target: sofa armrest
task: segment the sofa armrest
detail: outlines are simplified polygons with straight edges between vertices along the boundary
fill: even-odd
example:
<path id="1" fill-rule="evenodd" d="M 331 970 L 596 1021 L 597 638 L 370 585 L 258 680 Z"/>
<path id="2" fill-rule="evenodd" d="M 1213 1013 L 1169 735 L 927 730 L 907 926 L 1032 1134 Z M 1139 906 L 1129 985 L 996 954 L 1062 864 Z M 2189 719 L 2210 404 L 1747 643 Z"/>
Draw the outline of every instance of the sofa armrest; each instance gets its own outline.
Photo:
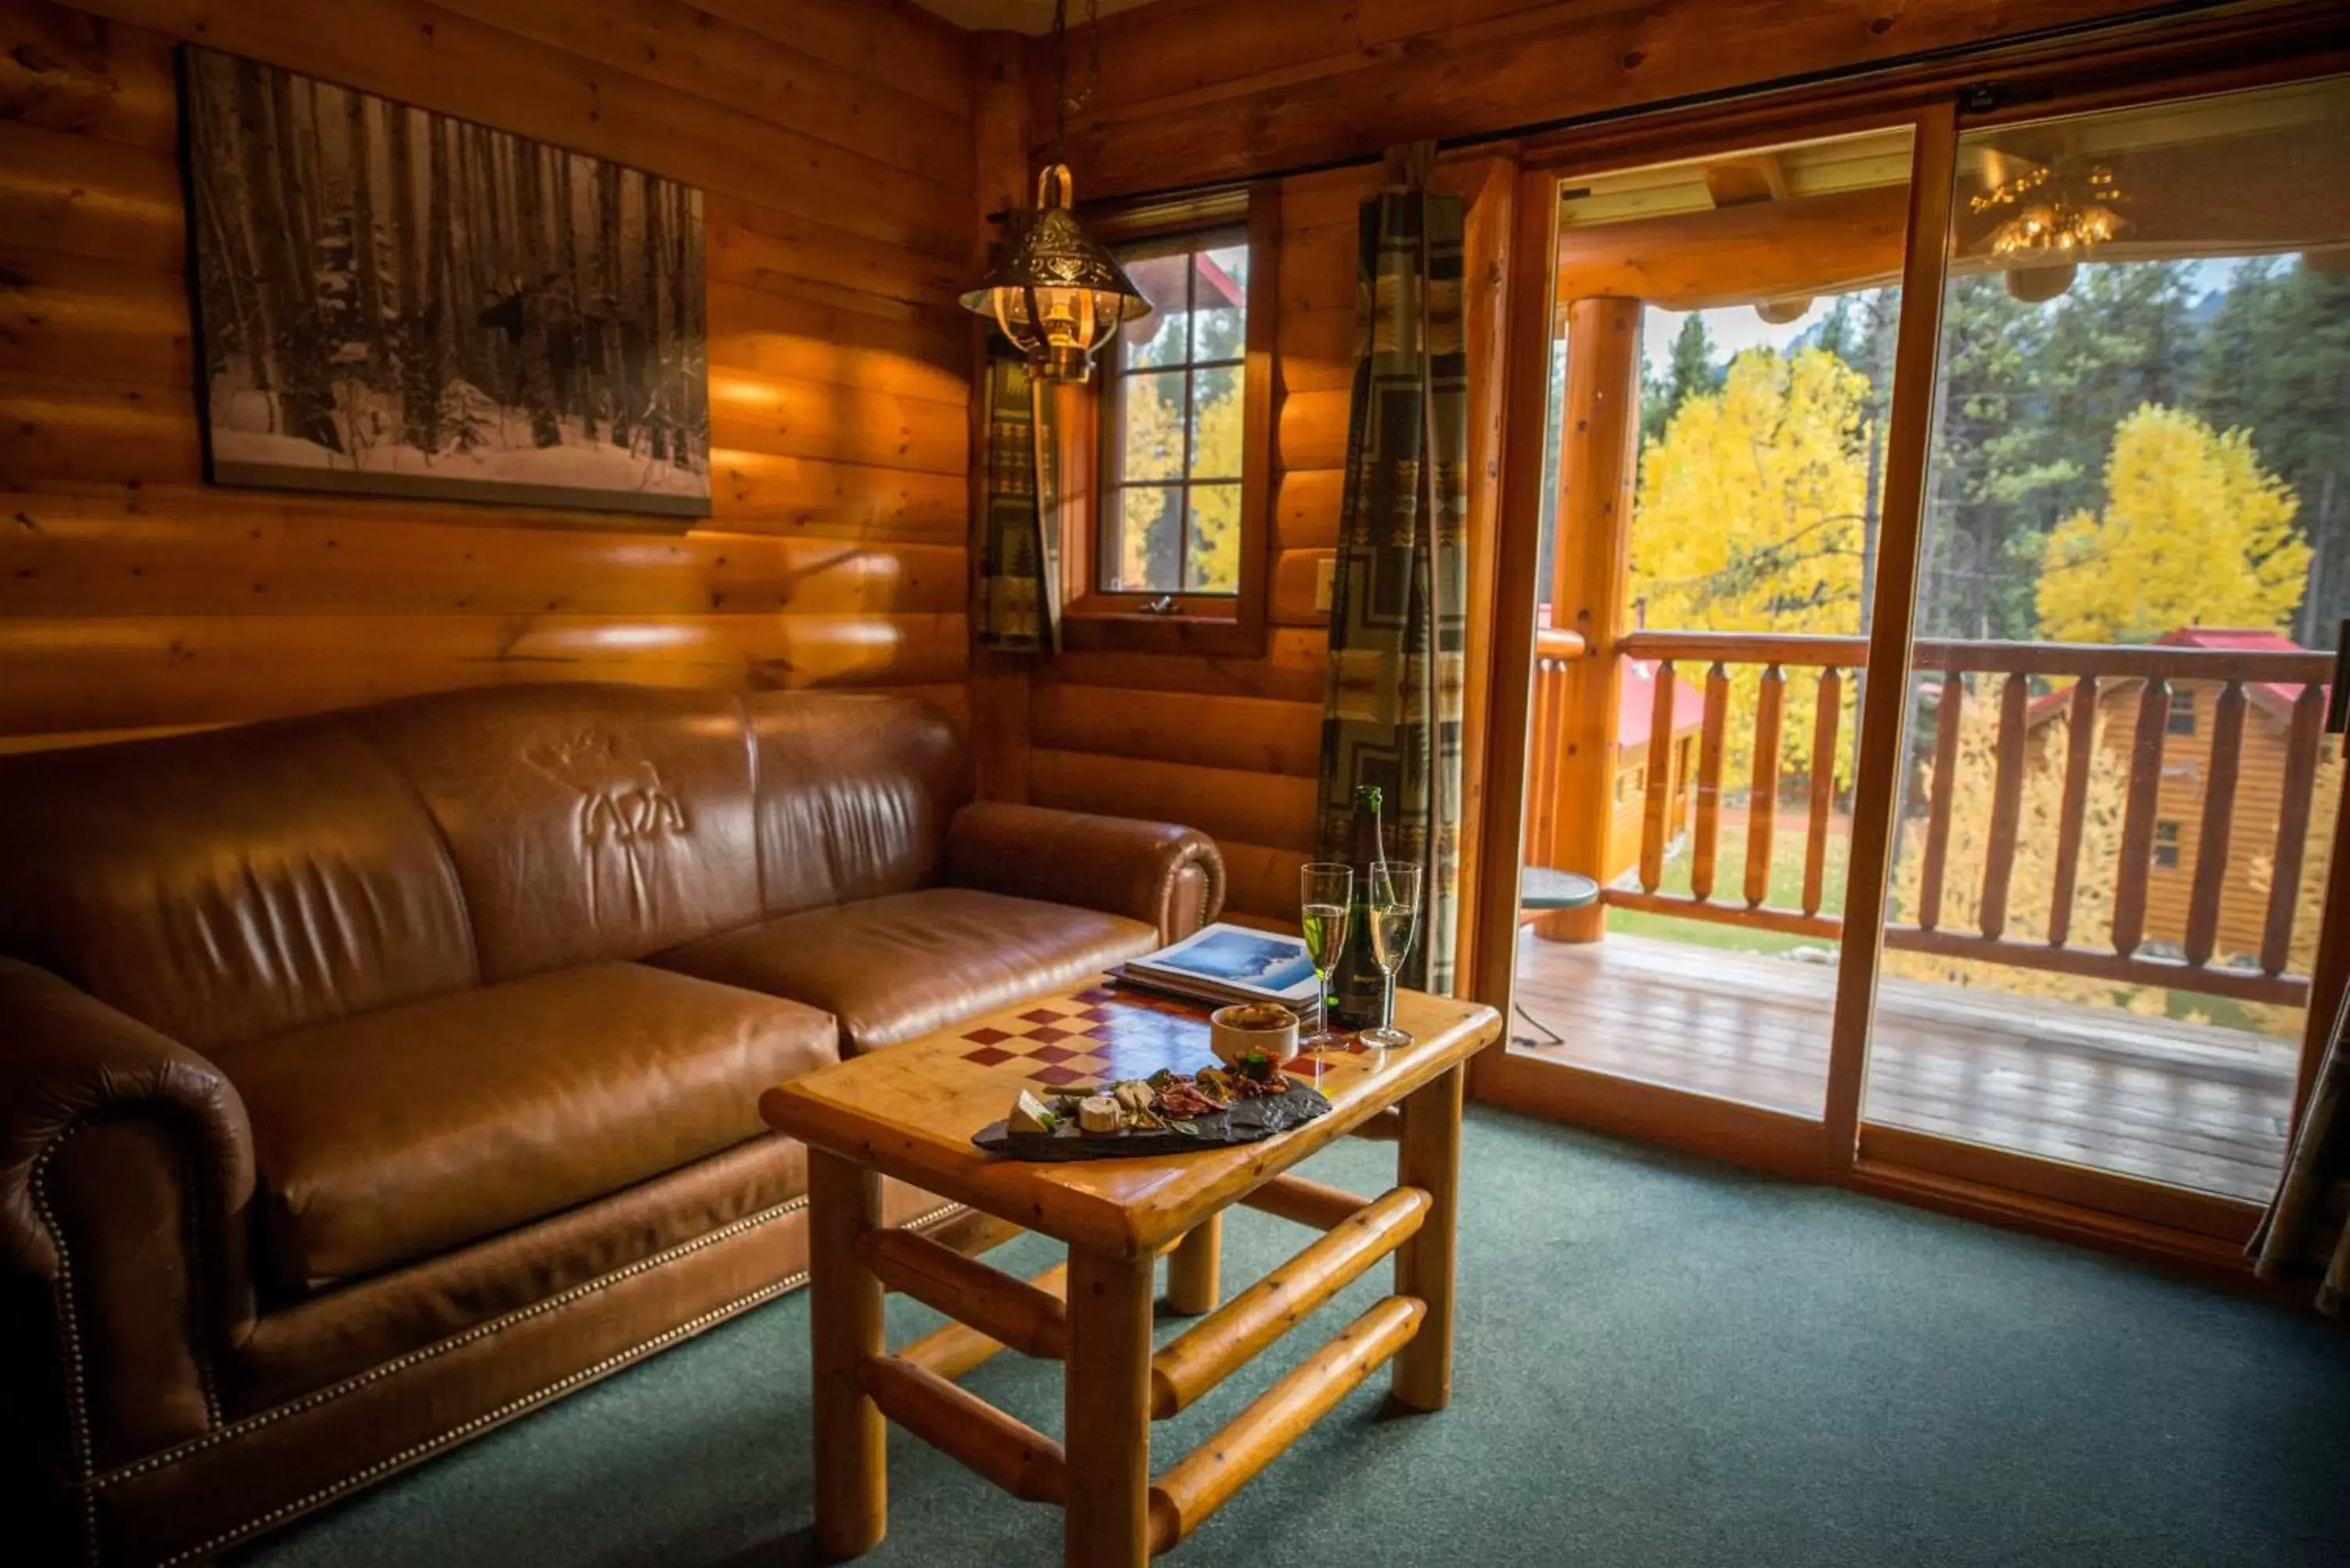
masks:
<path id="1" fill-rule="evenodd" d="M 1224 867 L 1213 842 L 1195 830 L 1173 825 L 1001 803 L 979 803 L 962 808 L 950 825 L 946 851 L 948 880 L 956 885 L 1021 897 L 1066 903 L 1130 917 L 1155 926 L 1163 943 L 1188 936 L 1219 916 L 1224 897 Z"/>
<path id="2" fill-rule="evenodd" d="M 209 1178 L 207 1199 L 232 1215 L 242 1210 L 252 1194 L 255 1166 L 246 1110 L 235 1088 L 213 1063 L 38 968 L 0 957 L 0 1260 L 43 1279 L 54 1278 L 60 1263 L 57 1240 L 41 1210 L 36 1180 L 43 1162 L 65 1135 L 99 1116 L 128 1116 L 162 1121 L 172 1137 L 184 1140 L 195 1170 Z"/>

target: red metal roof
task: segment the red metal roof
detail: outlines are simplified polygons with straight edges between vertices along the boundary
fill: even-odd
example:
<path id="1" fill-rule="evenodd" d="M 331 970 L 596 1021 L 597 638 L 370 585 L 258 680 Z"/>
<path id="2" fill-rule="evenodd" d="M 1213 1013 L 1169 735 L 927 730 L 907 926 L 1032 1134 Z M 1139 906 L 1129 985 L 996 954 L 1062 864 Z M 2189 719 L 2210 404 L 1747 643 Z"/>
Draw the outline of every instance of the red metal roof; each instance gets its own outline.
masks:
<path id="1" fill-rule="evenodd" d="M 1159 309 L 1180 309 L 1183 302 L 1186 273 L 1196 255 L 1201 286 L 1199 300 L 1203 308 L 1244 307 L 1245 287 L 1206 252 L 1184 252 L 1171 254 L 1148 257 L 1123 264 L 1130 282 Z"/>
<path id="2" fill-rule="evenodd" d="M 2305 652 L 2300 644 L 2282 634 L 2268 629 L 2190 627 L 2175 629 L 2155 639 L 2155 645 L 2251 652 Z M 2254 703 L 2281 719 L 2287 719 L 2303 690 L 2301 683 L 2271 681 L 2249 683 L 2244 690 Z M 2071 699 L 2073 688 L 2069 682 L 2031 701 L 2027 712 L 2027 724 L 2033 727 L 2063 711 Z"/>
<path id="3" fill-rule="evenodd" d="M 1619 711 L 1617 740 L 1620 748 L 1645 745 L 1650 738 L 1655 693 L 1655 662 L 1633 659 L 1618 659 Z M 1703 716 L 1703 693 L 1687 680 L 1679 680 L 1674 685 L 1672 732 L 1677 735 L 1700 727 Z"/>
<path id="4" fill-rule="evenodd" d="M 2178 629 L 2157 639 L 2158 645 L 2190 647 L 2234 651 L 2304 652 L 2301 645 L 2286 636 L 2271 630 L 2246 628 L 2218 628 L 2195 627 Z M 2246 687 L 2247 693 L 2257 701 L 2265 696 L 2281 716 L 2288 714 L 2303 691 L 2302 683 L 2256 682 Z"/>

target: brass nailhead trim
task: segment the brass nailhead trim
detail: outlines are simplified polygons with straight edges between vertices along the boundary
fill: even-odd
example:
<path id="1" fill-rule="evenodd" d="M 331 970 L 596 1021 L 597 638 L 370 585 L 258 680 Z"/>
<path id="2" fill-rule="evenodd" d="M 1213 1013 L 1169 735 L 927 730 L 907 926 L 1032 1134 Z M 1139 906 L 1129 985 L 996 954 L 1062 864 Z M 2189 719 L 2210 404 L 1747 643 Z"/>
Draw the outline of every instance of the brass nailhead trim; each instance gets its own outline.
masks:
<path id="1" fill-rule="evenodd" d="M 85 1560 L 94 1564 L 99 1562 L 96 1497 L 88 1488 L 94 1464 L 94 1452 L 87 1410 L 85 1368 L 66 1233 L 56 1219 L 46 1184 L 48 1165 L 58 1150 L 88 1124 L 79 1121 L 54 1138 L 37 1156 L 28 1174 L 28 1189 L 39 1218 L 51 1235 L 57 1255 L 57 1274 L 53 1286 L 67 1373 L 69 1428 L 77 1488 L 82 1489 L 82 1532 Z"/>
<path id="2" fill-rule="evenodd" d="M 85 1483 L 92 1492 L 100 1491 L 153 1470 L 170 1466 L 219 1444 L 330 1402 L 390 1376 L 559 1308 L 587 1295 L 702 1250 L 806 1206 L 805 1194 L 545 1299 L 477 1324 L 452 1336 L 403 1355 L 323 1389 L 236 1421 L 170 1449 L 98 1476 Z"/>
<path id="3" fill-rule="evenodd" d="M 475 1433 L 751 1307 L 799 1288 L 809 1281 L 809 1271 L 803 1270 L 733 1300 L 543 1387 L 251 1519 L 159 1563 L 156 1568 L 172 1568 L 203 1560 L 285 1521 L 463 1440 Z M 322 1403 L 385 1375 L 536 1315 L 589 1293 L 807 1206 L 805 1194 L 681 1245 L 466 1332 L 317 1394 L 296 1406 L 279 1407 L 178 1449 L 109 1473 L 84 1490 L 91 1562 L 96 1563 L 96 1492 L 102 1488 L 181 1459 L 302 1408 Z M 961 1202 L 949 1201 L 906 1222 L 909 1229 L 921 1229 L 965 1210 Z"/>
<path id="4" fill-rule="evenodd" d="M 805 1284 L 809 1275 L 802 1271 L 722 1304 L 673 1328 L 458 1425 L 437 1437 L 411 1446 L 328 1485 L 255 1516 L 242 1524 L 160 1562 L 156 1568 L 177 1568 L 181 1564 L 202 1561 L 288 1518 L 309 1510 L 525 1411 L 738 1313 Z"/>

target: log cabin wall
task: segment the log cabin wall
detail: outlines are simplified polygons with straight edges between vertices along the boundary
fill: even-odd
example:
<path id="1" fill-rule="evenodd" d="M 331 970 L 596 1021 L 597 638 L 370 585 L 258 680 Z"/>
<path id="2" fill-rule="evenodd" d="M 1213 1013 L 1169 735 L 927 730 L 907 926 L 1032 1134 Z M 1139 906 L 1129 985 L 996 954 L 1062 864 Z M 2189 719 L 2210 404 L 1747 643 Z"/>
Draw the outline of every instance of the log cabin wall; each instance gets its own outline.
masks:
<path id="1" fill-rule="evenodd" d="M 136 732 L 262 719 L 427 690 L 510 680 L 598 679 L 735 689 L 846 684 L 920 688 L 959 714 L 965 711 L 969 330 L 952 298 L 969 265 L 973 225 L 968 38 L 893 0 L 0 0 L 0 746 L 21 748 Z M 713 514 L 694 526 L 486 506 L 211 489 L 201 484 L 171 49 L 182 39 L 203 44 L 693 183 L 705 194 Z"/>
<path id="2" fill-rule="evenodd" d="M 1874 66 L 2030 34 L 2057 33 L 2168 8 L 2155 0 L 1297 0 L 1272 8 L 1253 0 L 1161 0 L 1102 19 L 1100 82 L 1070 126 L 1068 155 L 1080 192 L 1094 199 L 1374 158 L 1399 142 L 1479 136 Z M 1044 127 L 1050 124 L 1050 70 L 1030 70 Z"/>
<path id="3" fill-rule="evenodd" d="M 1266 651 L 1258 658 L 1076 651 L 1040 667 L 1031 687 L 1031 800 L 1039 805 L 1185 820 L 1217 838 L 1228 863 L 1230 908 L 1242 916 L 1295 921 L 1298 868 L 1312 851 L 1327 638 L 1326 607 L 1317 607 L 1317 585 L 1334 555 L 1338 529 L 1354 351 L 1357 207 L 1379 184 L 1377 169 L 1351 168 L 1283 181 L 1274 385 L 1277 409 Z"/>

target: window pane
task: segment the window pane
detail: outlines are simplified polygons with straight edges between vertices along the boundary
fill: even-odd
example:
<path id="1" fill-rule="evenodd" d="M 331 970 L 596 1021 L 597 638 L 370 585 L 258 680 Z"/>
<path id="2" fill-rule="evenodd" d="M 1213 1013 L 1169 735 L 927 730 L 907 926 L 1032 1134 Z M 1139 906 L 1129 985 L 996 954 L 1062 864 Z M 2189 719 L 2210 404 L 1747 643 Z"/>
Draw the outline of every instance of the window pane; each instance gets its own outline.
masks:
<path id="1" fill-rule="evenodd" d="M 1242 474 L 1243 420 L 1243 395 L 1242 368 L 1235 366 L 1193 372 L 1193 430 L 1189 476 L 1195 479 L 1239 479 Z"/>
<path id="2" fill-rule="evenodd" d="M 1113 493 L 1101 568 L 1107 590 L 1170 592 L 1180 587 L 1179 575 L 1180 491 L 1180 487 L 1131 487 Z"/>
<path id="3" fill-rule="evenodd" d="M 1128 275 L 1154 306 L 1154 316 L 1123 329 L 1104 407 L 1103 449 L 1108 471 L 1096 578 L 1103 592 L 1231 594 L 1238 588 L 1243 431 L 1249 251 L 1236 229 L 1191 241 L 1154 242 L 1120 255 Z"/>
<path id="4" fill-rule="evenodd" d="M 1912 789 L 1894 829 L 1893 892 L 1865 1111 L 1869 1119 L 2259 1203 L 2269 1199 L 2283 1160 L 2344 768 L 2295 710 L 2322 688 L 2350 584 L 2350 252 L 2343 127 L 2350 121 L 2350 78 L 1969 130 L 1958 146 L 1939 355 L 1916 602 L 1916 636 L 1940 642 L 1913 695 L 1905 758 L 1936 755 L 1930 794 Z M 1940 1039 L 1977 1041 L 1926 1070 L 1918 1024 L 1929 1013 L 1953 1025 Z M 1952 1114 L 1995 1084 L 2001 1110 Z M 2127 678 L 2111 663 L 2111 644 L 2132 645 Z M 2022 735 L 2002 739 L 2002 714 L 2021 711 Z M 2149 679 L 2168 684 L 2168 701 L 2148 709 Z"/>
<path id="5" fill-rule="evenodd" d="M 1197 254 L 1193 299 L 1194 360 L 1238 359 L 1245 352 L 1246 246 L 1230 246 Z"/>
<path id="6" fill-rule="evenodd" d="M 1119 481 L 1127 482 L 1180 479 L 1183 463 L 1184 374 L 1178 371 L 1129 375 L 1122 379 L 1119 411 L 1121 425 Z"/>
<path id="7" fill-rule="evenodd" d="M 1222 594 L 1236 593 L 1242 545 L 1240 489 L 1237 483 L 1197 485 L 1190 488 L 1189 547 L 1184 574 L 1184 587 L 1191 591 Z"/>
<path id="8" fill-rule="evenodd" d="M 1154 307 L 1152 314 L 1121 327 L 1123 362 L 1127 367 L 1142 368 L 1182 363 L 1189 356 L 1189 317 L 1186 307 L 1186 275 L 1191 260 L 1189 253 L 1122 262 L 1130 280 Z"/>
<path id="9" fill-rule="evenodd" d="M 1617 698 L 1595 831 L 1586 842 L 1543 790 L 1525 802 L 1524 864 L 1575 871 L 1657 898 L 1652 909 L 1608 911 L 1607 961 L 1655 965 L 1653 1000 L 1701 1011 L 1784 998 L 1807 1043 L 1826 1039 L 1852 836 L 1858 671 L 1795 661 L 1816 638 L 1861 632 L 1883 474 L 1914 138 L 1895 129 L 1579 176 L 1559 189 L 1555 257 L 1562 308 L 1546 361 L 1545 504 L 1537 599 L 1546 628 L 1573 624 L 1572 584 L 1553 576 L 1582 537 L 1619 528 L 1614 487 L 1590 472 L 1593 435 L 1636 452 L 1624 621 L 1662 636 L 1733 634 L 1759 650 L 1742 658 L 1610 656 L 1599 669 Z M 1756 1018 L 1712 1025 L 1617 1026 L 1513 1042 L 1513 1050 L 1814 1118 L 1826 1100 L 1826 1051 L 1772 1044 L 1778 1023 Z M 1577 752 L 1571 702 L 1545 672 L 1529 752 L 1546 779 Z M 1518 946 L 1518 982 L 1534 1001 L 1583 987 L 1570 946 L 1531 939 Z"/>

